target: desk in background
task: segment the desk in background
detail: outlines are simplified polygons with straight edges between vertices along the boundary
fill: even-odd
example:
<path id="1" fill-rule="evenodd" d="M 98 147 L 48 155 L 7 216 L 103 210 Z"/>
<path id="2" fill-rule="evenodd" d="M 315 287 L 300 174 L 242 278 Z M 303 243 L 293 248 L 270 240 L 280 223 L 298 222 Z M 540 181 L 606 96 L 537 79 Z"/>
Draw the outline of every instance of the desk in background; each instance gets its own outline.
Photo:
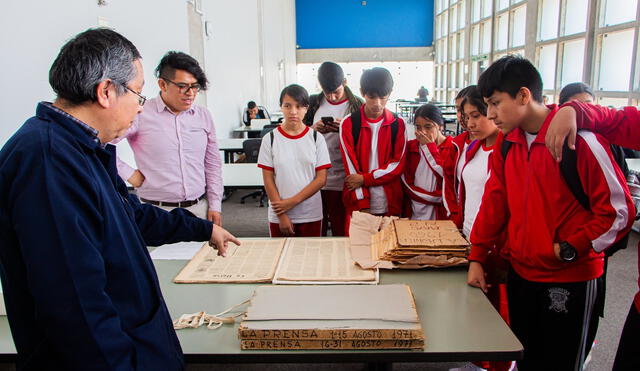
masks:
<path id="1" fill-rule="evenodd" d="M 234 163 L 230 164 L 223 164 L 222 169 L 223 184 L 226 189 L 226 187 L 237 188 L 258 188 L 263 187 L 262 169 L 258 168 L 257 163 Z"/>
<path id="2" fill-rule="evenodd" d="M 223 139 L 218 139 L 218 146 L 219 150 L 224 152 L 224 163 L 233 163 L 233 157 L 234 153 L 243 153 L 243 146 L 244 138 L 225 138 Z"/>
<path id="3" fill-rule="evenodd" d="M 239 133 L 241 134 L 243 139 L 247 139 L 248 137 L 248 133 L 255 133 L 260 134 L 262 131 L 262 127 L 258 128 L 252 128 L 251 126 L 247 126 L 243 124 L 241 127 L 236 127 L 238 128 L 233 129 L 233 133 Z"/>

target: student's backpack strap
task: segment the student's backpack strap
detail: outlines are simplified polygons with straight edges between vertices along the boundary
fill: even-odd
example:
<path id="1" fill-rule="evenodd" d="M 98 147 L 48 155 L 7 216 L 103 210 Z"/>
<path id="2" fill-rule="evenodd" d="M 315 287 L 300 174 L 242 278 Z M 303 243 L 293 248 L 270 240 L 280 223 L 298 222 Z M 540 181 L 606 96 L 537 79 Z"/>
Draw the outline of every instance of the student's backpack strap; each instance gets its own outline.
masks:
<path id="1" fill-rule="evenodd" d="M 563 150 L 562 159 L 559 165 L 564 180 L 577 201 L 578 201 L 583 208 L 590 211 L 590 204 L 589 199 L 584 190 L 579 176 L 577 164 L 577 156 L 576 151 L 569 148 L 566 140 L 563 145 Z"/>
<path id="2" fill-rule="evenodd" d="M 359 112 L 355 112 L 350 115 L 352 125 L 352 136 L 354 144 L 354 148 L 357 145 L 361 128 L 361 116 Z M 395 142 L 397 136 L 399 123 L 398 122 L 398 117 L 394 112 L 393 116 L 395 120 L 391 124 L 391 149 L 393 154 L 394 150 Z"/>
<path id="3" fill-rule="evenodd" d="M 501 144 L 501 148 L 500 148 L 503 159 L 504 160 L 506 161 L 506 158 L 509 151 L 513 143 L 503 138 L 503 140 Z"/>
<path id="4" fill-rule="evenodd" d="M 270 138 L 270 143 L 272 149 L 273 147 L 274 139 L 274 135 L 273 130 L 269 132 Z"/>

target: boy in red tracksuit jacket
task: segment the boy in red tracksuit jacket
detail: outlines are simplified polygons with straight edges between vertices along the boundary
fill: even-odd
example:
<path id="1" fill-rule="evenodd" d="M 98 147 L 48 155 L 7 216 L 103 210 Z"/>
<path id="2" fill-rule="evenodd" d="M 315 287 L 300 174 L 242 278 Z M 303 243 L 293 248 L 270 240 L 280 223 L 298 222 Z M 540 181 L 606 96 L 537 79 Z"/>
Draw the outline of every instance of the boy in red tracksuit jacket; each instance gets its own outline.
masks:
<path id="1" fill-rule="evenodd" d="M 563 178 L 560 167 L 544 146 L 544 139 L 550 121 L 557 112 L 557 105 L 545 106 L 542 102 L 542 83 L 539 73 L 529 61 L 519 56 L 506 56 L 495 62 L 481 75 L 478 86 L 488 105 L 487 114 L 505 134 L 499 136 L 492 158 L 491 174 L 487 182 L 483 199 L 471 236 L 472 246 L 468 276 L 468 284 L 486 289 L 483 264 L 492 247 L 506 228 L 507 242 L 501 252 L 511 264 L 507 282 L 510 322 L 512 329 L 524 346 L 524 358 L 516 364 L 520 371 L 547 369 L 581 369 L 596 333 L 599 317 L 597 308 L 602 302 L 603 251 L 630 230 L 635 210 L 625 179 L 610 153 L 608 142 L 594 133 L 581 133 L 576 143 L 577 171 L 591 210 L 582 207 Z"/>
<path id="2" fill-rule="evenodd" d="M 403 214 L 414 220 L 442 220 L 447 218 L 447 214 L 442 202 L 442 184 L 443 174 L 441 152 L 452 145 L 452 138 L 442 135 L 442 129 L 444 122 L 440 109 L 432 104 L 426 104 L 419 107 L 414 114 L 415 120 L 414 124 L 417 139 L 410 140 L 407 144 L 407 157 L 404 172 L 401 177 L 406 197 L 404 202 L 405 210 Z"/>
<path id="3" fill-rule="evenodd" d="M 378 215 L 401 215 L 403 194 L 400 179 L 404 166 L 406 147 L 406 133 L 404 120 L 385 108 L 393 86 L 393 80 L 388 70 L 377 67 L 364 71 L 360 83 L 365 103 L 360 109 L 359 116 L 354 113 L 344 119 L 340 128 L 341 148 L 346 175 L 343 196 L 348 215 L 347 232 L 351 213 L 356 210 Z"/>
<path id="4" fill-rule="evenodd" d="M 575 148 L 576 128 L 590 130 L 603 136 L 613 144 L 632 149 L 640 150 L 640 113 L 636 107 L 625 107 L 620 110 L 573 101 L 562 106 L 552 120 L 547 133 L 546 143 L 553 155 L 559 162 L 562 157 L 562 150 L 565 139 L 569 133 L 569 147 Z M 613 370 L 640 370 L 640 336 L 640 290 L 635 296 L 624 325 L 614 363 Z M 640 272 L 640 254 L 639 256 L 638 266 Z M 640 276 L 637 283 L 640 287 Z"/>

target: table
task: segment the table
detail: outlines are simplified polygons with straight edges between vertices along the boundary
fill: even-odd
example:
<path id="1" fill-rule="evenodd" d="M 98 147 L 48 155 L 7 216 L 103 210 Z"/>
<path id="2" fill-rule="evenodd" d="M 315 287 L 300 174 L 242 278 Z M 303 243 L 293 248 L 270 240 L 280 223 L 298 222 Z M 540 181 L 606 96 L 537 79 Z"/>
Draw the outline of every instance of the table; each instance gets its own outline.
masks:
<path id="1" fill-rule="evenodd" d="M 523 347 L 480 290 L 466 285 L 466 269 L 454 269 L 407 271 L 399 270 L 381 272 L 381 284 L 405 283 L 411 286 L 426 337 L 426 348 L 422 351 L 373 350 L 335 351 L 241 351 L 237 334 L 238 322 L 235 326 L 225 325 L 217 330 L 208 330 L 204 327 L 177 331 L 187 363 L 327 363 L 360 362 L 375 365 L 379 368 L 389 367 L 391 362 L 439 362 L 489 360 L 512 360 L 521 358 Z M 175 284 L 171 281 L 187 262 L 186 260 L 154 260 L 160 284 L 172 318 L 176 318 L 183 314 L 204 311 L 215 314 L 250 298 L 257 284 Z M 0 361 L 14 361 L 16 356 L 6 317 L 0 317 Z"/>
<path id="2" fill-rule="evenodd" d="M 243 125 L 240 127 L 238 127 L 234 129 L 233 130 L 234 133 L 241 133 L 244 139 L 248 138 L 248 133 L 256 133 L 260 134 L 262 132 L 262 128 L 253 128 L 250 126 Z"/>
<path id="3" fill-rule="evenodd" d="M 221 139 L 218 139 L 218 149 L 224 152 L 224 163 L 233 163 L 233 153 L 239 153 L 243 152 L 243 142 L 246 140 L 243 138 L 225 138 Z"/>
<path id="4" fill-rule="evenodd" d="M 263 187 L 262 169 L 258 168 L 257 163 L 234 163 L 230 164 L 222 164 L 222 175 L 224 187 L 243 188 L 258 188 Z"/>

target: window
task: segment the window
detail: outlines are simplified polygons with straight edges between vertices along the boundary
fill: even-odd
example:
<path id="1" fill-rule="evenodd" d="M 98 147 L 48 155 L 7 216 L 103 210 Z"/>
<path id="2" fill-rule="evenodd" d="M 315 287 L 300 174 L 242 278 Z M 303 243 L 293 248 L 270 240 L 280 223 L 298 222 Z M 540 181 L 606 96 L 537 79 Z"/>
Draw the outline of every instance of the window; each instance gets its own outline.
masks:
<path id="1" fill-rule="evenodd" d="M 470 80 L 470 84 L 476 84 L 478 80 L 479 74 L 479 62 L 477 61 L 473 61 L 471 65 Z"/>
<path id="2" fill-rule="evenodd" d="M 508 19 L 509 13 L 504 13 L 497 17 L 496 37 L 495 46 L 495 50 L 503 50 L 507 49 L 508 45 Z"/>
<path id="3" fill-rule="evenodd" d="M 558 26 L 559 18 L 559 12 L 560 0 L 543 0 L 541 6 L 540 19 L 538 29 L 538 40 L 549 40 L 557 37 Z"/>
<path id="4" fill-rule="evenodd" d="M 479 24 L 472 26 L 471 35 L 471 55 L 478 55 L 480 52 L 480 26 Z"/>
<path id="5" fill-rule="evenodd" d="M 451 26 L 450 31 L 453 32 L 457 30 L 458 28 L 458 19 L 457 6 L 453 6 L 451 9 Z"/>
<path id="6" fill-rule="evenodd" d="M 586 25 L 588 14 L 588 2 L 585 0 L 566 0 L 565 6 L 563 28 L 562 34 L 565 36 L 587 31 L 586 30 Z"/>
<path id="7" fill-rule="evenodd" d="M 523 6 L 516 9 L 512 12 L 512 23 L 511 21 L 512 28 L 511 35 L 512 33 L 511 47 L 516 47 L 524 45 L 525 41 L 526 15 L 526 6 Z"/>
<path id="8" fill-rule="evenodd" d="M 490 20 L 483 23 L 482 23 L 481 27 L 482 35 L 481 50 L 483 54 L 488 54 L 491 50 L 491 38 L 492 40 L 491 33 L 491 22 Z"/>
<path id="9" fill-rule="evenodd" d="M 465 53 L 466 49 L 465 42 L 465 36 L 464 32 L 460 32 L 458 38 L 458 57 L 461 58 L 465 58 Z"/>
<path id="10" fill-rule="evenodd" d="M 457 40 L 458 34 L 456 33 L 457 34 L 453 34 L 450 38 L 450 45 L 449 49 L 450 53 L 450 60 L 457 60 L 458 58 L 457 54 L 458 50 Z"/>
<path id="11" fill-rule="evenodd" d="M 544 90 L 551 90 L 555 89 L 556 56 L 557 54 L 557 44 L 551 44 L 540 47 L 538 51 L 538 68 L 542 77 L 543 85 Z"/>
<path id="12" fill-rule="evenodd" d="M 455 87 L 460 88 L 461 88 L 465 86 L 464 79 L 464 63 L 459 61 L 457 69 L 458 71 L 457 86 Z"/>
<path id="13" fill-rule="evenodd" d="M 617 32 L 604 34 L 601 37 L 601 43 L 599 67 L 598 89 L 610 91 L 628 91 L 629 85 L 634 35 L 634 28 Z"/>
<path id="14" fill-rule="evenodd" d="M 472 23 L 474 23 L 480 20 L 481 14 L 481 0 L 473 0 L 472 9 Z"/>
<path id="15" fill-rule="evenodd" d="M 448 12 L 446 11 L 442 14 L 441 18 L 442 24 L 441 22 L 442 28 L 442 36 L 446 36 L 448 33 Z"/>
<path id="16" fill-rule="evenodd" d="M 462 0 L 459 4 L 459 12 L 458 10 L 459 16 L 459 29 L 464 29 L 466 24 L 466 1 Z"/>
<path id="17" fill-rule="evenodd" d="M 497 7 L 497 11 L 503 10 L 509 6 L 509 0 L 498 0 Z"/>
<path id="18" fill-rule="evenodd" d="M 602 12 L 603 14 L 601 24 L 603 26 L 609 26 L 627 22 L 635 20 L 637 5 L 637 0 L 602 0 Z"/>
<path id="19" fill-rule="evenodd" d="M 599 105 L 612 107 L 617 108 L 623 107 L 628 105 L 628 99 L 626 98 L 619 98 L 599 97 L 601 98 L 597 99 Z"/>
<path id="20" fill-rule="evenodd" d="M 493 0 L 483 0 L 482 3 L 482 18 L 484 18 L 488 17 L 492 15 L 492 4 Z"/>
<path id="21" fill-rule="evenodd" d="M 563 44 L 562 64 L 561 75 L 561 88 L 570 83 L 582 81 L 585 43 L 585 39 L 577 39 L 579 40 L 568 41 Z"/>
<path id="22" fill-rule="evenodd" d="M 449 85 L 448 83 L 449 88 L 454 88 L 456 87 L 455 82 L 457 74 L 457 63 L 452 63 L 450 66 L 450 72 Z"/>

